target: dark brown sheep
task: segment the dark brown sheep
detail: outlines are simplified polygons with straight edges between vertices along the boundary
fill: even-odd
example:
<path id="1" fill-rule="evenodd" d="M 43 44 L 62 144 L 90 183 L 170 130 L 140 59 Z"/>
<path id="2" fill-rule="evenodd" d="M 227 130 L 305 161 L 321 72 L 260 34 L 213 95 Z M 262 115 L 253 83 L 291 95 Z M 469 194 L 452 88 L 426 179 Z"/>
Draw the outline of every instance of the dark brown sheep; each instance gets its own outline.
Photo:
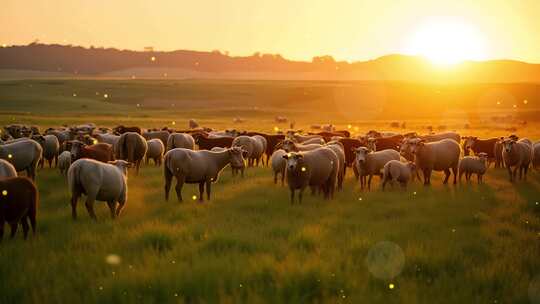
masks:
<path id="1" fill-rule="evenodd" d="M 34 236 L 36 232 L 36 217 L 39 198 L 37 188 L 31 180 L 25 177 L 15 177 L 0 180 L 0 240 L 2 240 L 4 231 L 4 222 L 6 222 L 10 225 L 11 229 L 10 237 L 13 238 L 15 236 L 19 222 L 23 228 L 24 238 L 26 239 L 28 235 L 29 225 L 30 223 Z"/>
<path id="2" fill-rule="evenodd" d="M 141 130 L 140 128 L 135 126 L 131 127 L 127 127 L 122 125 L 119 125 L 113 129 L 113 133 L 117 134 L 118 135 L 128 132 L 134 132 L 139 134 L 140 136 L 141 134 Z"/>
<path id="3" fill-rule="evenodd" d="M 234 139 L 233 137 L 225 137 L 213 138 L 209 138 L 200 133 L 194 133 L 193 136 L 195 139 L 195 141 L 199 147 L 199 150 L 210 150 L 215 147 L 222 147 L 226 148 L 231 147 L 232 143 Z"/>
<path id="4" fill-rule="evenodd" d="M 356 148 L 363 146 L 366 146 L 364 142 L 358 139 L 346 138 L 341 138 L 337 141 L 339 142 L 343 145 L 344 149 L 345 155 L 346 166 L 352 166 L 356 156 L 355 157 L 355 152 Z"/>
<path id="5" fill-rule="evenodd" d="M 114 159 L 113 149 L 112 145 L 105 143 L 100 143 L 92 145 L 86 145 L 79 141 L 71 141 L 71 148 L 72 162 L 78 159 L 83 158 L 88 158 L 96 160 L 107 163 L 109 161 L 115 160 Z"/>

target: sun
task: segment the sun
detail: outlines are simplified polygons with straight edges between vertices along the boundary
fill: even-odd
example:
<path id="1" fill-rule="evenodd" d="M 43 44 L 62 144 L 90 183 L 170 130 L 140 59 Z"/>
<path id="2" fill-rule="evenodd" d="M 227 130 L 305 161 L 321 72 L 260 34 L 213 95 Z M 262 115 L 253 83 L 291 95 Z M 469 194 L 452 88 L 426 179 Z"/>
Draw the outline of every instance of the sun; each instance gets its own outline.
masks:
<path id="1" fill-rule="evenodd" d="M 450 65 L 459 63 L 465 60 L 482 60 L 486 59 L 486 43 L 484 35 L 475 27 L 463 20 L 452 18 L 432 18 L 422 23 L 413 31 L 407 42 L 406 50 L 407 54 L 418 55 L 425 57 L 435 64 L 440 65 Z"/>

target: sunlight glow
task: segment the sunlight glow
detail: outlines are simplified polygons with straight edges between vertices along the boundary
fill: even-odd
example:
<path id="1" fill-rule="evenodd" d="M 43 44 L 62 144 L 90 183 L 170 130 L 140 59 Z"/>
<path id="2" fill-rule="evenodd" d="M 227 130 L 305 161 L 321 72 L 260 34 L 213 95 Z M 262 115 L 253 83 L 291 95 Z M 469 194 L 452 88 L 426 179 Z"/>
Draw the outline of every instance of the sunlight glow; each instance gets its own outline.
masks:
<path id="1" fill-rule="evenodd" d="M 465 60 L 483 60 L 487 58 L 486 49 L 486 42 L 484 36 L 477 28 L 462 20 L 453 18 L 443 18 L 432 18 L 420 24 L 413 32 L 408 41 L 406 52 L 412 55 L 420 55 L 425 57 L 433 63 L 439 65 L 450 65 L 459 63 Z"/>

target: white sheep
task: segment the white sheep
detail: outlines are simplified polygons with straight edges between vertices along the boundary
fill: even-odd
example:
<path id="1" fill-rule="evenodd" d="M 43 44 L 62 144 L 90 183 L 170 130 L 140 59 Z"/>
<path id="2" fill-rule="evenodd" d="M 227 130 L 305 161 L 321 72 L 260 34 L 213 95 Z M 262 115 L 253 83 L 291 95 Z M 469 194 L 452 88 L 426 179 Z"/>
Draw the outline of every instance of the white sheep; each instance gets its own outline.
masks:
<path id="1" fill-rule="evenodd" d="M 57 166 L 59 169 L 61 174 L 65 176 L 67 175 L 67 172 L 71 164 L 72 160 L 72 156 L 70 151 L 64 151 L 59 155 L 58 160 L 58 162 Z"/>
<path id="2" fill-rule="evenodd" d="M 403 188 L 407 188 L 406 187 L 409 181 L 413 181 L 415 175 L 416 169 L 416 165 L 412 162 L 404 162 L 396 160 L 392 160 L 387 162 L 384 166 L 383 171 L 382 185 L 382 189 L 384 192 L 385 186 L 388 182 L 394 183 L 400 183 Z"/>
<path id="3" fill-rule="evenodd" d="M 462 175 L 465 174 L 466 180 L 468 183 L 472 174 L 477 174 L 477 179 L 479 184 L 483 182 L 482 178 L 485 173 L 487 169 L 487 164 L 488 154 L 482 152 L 475 156 L 466 156 L 461 159 L 459 163 L 459 181 L 461 182 Z"/>

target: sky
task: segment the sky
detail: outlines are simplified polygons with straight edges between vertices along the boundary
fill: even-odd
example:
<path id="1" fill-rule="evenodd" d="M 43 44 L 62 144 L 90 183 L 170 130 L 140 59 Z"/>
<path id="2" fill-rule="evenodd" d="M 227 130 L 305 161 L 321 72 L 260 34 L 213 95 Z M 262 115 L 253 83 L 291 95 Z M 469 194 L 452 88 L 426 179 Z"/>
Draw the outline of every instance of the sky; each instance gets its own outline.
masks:
<path id="1" fill-rule="evenodd" d="M 382 0 L 372 1 L 350 0 L 271 0 L 190 0 L 1 0 L 0 21 L 0 45 L 19 45 L 29 43 L 37 39 L 41 42 L 140 50 L 147 46 L 166 51 L 181 49 L 208 51 L 215 50 L 228 51 L 230 55 L 245 56 L 256 52 L 279 54 L 293 60 L 310 60 L 313 56 L 330 55 L 339 60 L 355 61 L 373 59 L 384 55 L 397 53 L 416 54 L 451 53 L 462 52 L 463 59 L 483 60 L 492 59 L 511 59 L 540 63 L 540 0 L 467 0 L 438 1 L 432 0 Z M 450 26 L 441 25 L 439 20 L 450 20 Z M 472 49 L 460 49 L 472 44 Z"/>

